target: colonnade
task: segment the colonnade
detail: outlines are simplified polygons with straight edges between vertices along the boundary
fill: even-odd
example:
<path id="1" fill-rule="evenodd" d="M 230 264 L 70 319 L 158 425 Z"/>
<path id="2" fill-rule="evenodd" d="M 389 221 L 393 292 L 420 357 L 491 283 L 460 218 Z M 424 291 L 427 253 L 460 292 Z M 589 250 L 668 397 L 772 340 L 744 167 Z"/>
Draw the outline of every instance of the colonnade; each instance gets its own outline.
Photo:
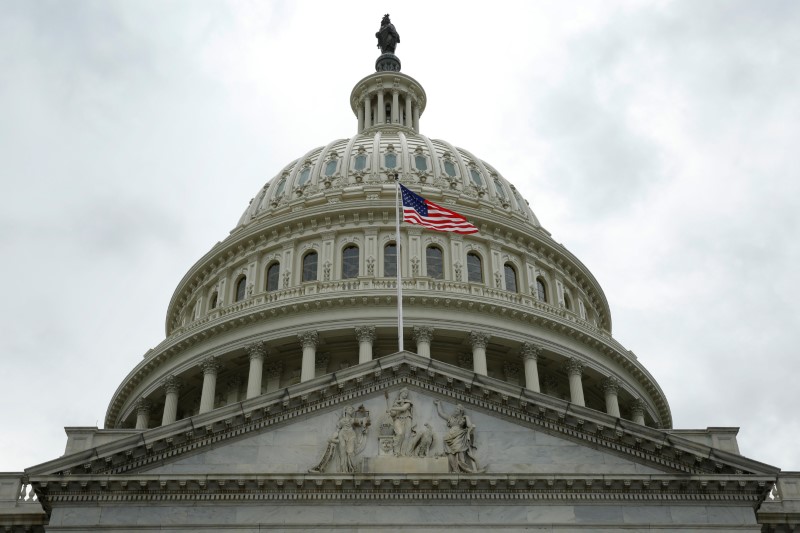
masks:
<path id="1" fill-rule="evenodd" d="M 521 347 L 520 356 L 523 365 L 525 389 L 555 396 L 557 384 L 551 375 L 540 380 L 538 362 L 543 348 L 532 343 L 524 342 Z M 327 372 L 327 356 L 319 357 L 316 352 L 320 342 L 318 331 L 310 330 L 296 335 L 302 350 L 300 382 L 305 382 Z M 248 345 L 249 367 L 245 400 L 261 395 L 265 359 L 270 353 L 264 341 Z M 217 376 L 222 367 L 217 357 L 211 356 L 197 364 L 203 376 L 198 414 L 213 410 L 216 396 Z M 585 407 L 583 384 L 583 363 L 575 358 L 570 358 L 563 362 L 563 368 L 568 377 L 570 402 Z M 473 373 L 488 376 L 486 350 L 491 334 L 481 331 L 469 331 L 468 337 L 472 350 L 471 362 Z M 169 375 L 162 382 L 165 398 L 161 426 L 176 422 L 179 393 L 183 383 L 178 377 Z M 354 330 L 359 349 L 358 363 L 362 364 L 373 360 L 373 347 L 376 337 L 375 326 L 359 326 Z M 605 410 L 611 416 L 620 417 L 618 394 L 621 385 L 616 377 L 606 377 L 601 383 L 605 401 Z M 412 337 L 416 345 L 417 354 L 423 357 L 431 358 L 431 345 L 435 330 L 429 326 L 413 326 Z M 152 402 L 146 398 L 140 398 L 136 404 L 136 429 L 148 429 Z M 278 390 L 283 363 L 277 362 L 267 369 L 267 391 Z M 226 401 L 231 404 L 240 401 L 239 394 L 241 378 L 236 376 L 229 380 Z M 631 406 L 632 422 L 645 425 L 645 403 L 640 399 L 636 399 Z M 506 375 L 518 376 L 520 370 L 514 365 L 507 365 Z M 468 364 L 469 358 L 465 358 L 462 364 Z"/>
<path id="2" fill-rule="evenodd" d="M 419 105 L 415 99 L 407 92 L 396 89 L 391 89 L 391 105 L 387 106 L 387 90 L 379 90 L 366 96 L 358 107 L 358 133 L 375 125 L 389 123 L 408 127 L 419 133 L 419 118 L 420 114 Z M 400 106 L 400 95 L 402 91 L 404 104 Z M 389 106 L 389 114 L 385 113 Z"/>

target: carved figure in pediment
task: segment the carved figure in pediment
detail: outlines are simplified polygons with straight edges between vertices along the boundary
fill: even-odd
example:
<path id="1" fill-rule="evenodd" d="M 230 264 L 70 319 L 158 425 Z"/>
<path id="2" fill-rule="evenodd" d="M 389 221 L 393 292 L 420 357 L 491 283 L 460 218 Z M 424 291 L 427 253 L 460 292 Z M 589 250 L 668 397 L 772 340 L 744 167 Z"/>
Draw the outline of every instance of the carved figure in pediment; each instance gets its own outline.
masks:
<path id="1" fill-rule="evenodd" d="M 413 424 L 413 404 L 409 398 L 409 391 L 405 388 L 402 388 L 393 404 L 388 408 L 388 412 L 393 421 L 394 431 L 394 436 L 393 445 L 394 455 L 399 457 L 411 455 L 411 431 Z"/>
<path id="2" fill-rule="evenodd" d="M 474 444 L 474 434 L 475 426 L 465 412 L 463 406 L 457 404 L 456 408 L 450 415 L 444 412 L 439 401 L 435 400 L 437 411 L 440 417 L 446 421 L 447 430 L 443 439 L 444 450 L 448 460 L 450 471 L 456 473 L 484 473 L 485 468 L 481 469 L 474 455 L 476 448 Z"/>
<path id="3" fill-rule="evenodd" d="M 333 458 L 338 456 L 338 471 L 342 473 L 352 473 L 357 471 L 355 464 L 355 456 L 360 454 L 364 450 L 367 441 L 366 437 L 370 421 L 369 414 L 361 405 L 357 410 L 348 405 L 337 422 L 336 429 L 328 440 L 325 452 L 317 466 L 308 470 L 312 473 L 323 473 Z"/>
<path id="4" fill-rule="evenodd" d="M 428 457 L 433 445 L 434 437 L 433 429 L 429 423 L 425 423 L 422 430 L 417 430 L 416 424 L 411 430 L 412 434 L 411 438 L 411 442 L 409 447 L 411 452 L 410 455 L 417 457 Z"/>

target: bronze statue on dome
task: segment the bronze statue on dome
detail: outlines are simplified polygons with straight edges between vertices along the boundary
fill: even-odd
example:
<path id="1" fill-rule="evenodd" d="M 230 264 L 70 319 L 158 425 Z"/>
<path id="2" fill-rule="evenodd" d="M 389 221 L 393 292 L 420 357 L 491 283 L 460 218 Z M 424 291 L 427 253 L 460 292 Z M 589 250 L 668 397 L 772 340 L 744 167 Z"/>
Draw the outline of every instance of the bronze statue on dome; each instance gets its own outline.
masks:
<path id="1" fill-rule="evenodd" d="M 381 26 L 378 32 L 375 34 L 378 41 L 378 46 L 383 54 L 389 53 L 394 55 L 396 46 L 400 41 L 399 35 L 390 20 L 390 14 L 385 14 L 381 22 Z"/>

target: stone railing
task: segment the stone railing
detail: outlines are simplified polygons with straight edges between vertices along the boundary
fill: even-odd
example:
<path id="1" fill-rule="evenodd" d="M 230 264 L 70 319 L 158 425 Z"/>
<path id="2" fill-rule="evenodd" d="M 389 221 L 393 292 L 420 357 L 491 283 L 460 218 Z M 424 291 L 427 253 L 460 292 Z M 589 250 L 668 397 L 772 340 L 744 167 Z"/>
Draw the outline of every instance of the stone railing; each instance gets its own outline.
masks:
<path id="1" fill-rule="evenodd" d="M 36 532 L 43 531 L 42 527 L 47 521 L 46 515 L 40 504 L 32 486 L 22 472 L 8 472 L 0 474 L 0 530 L 9 531 L 17 531 L 17 527 L 22 531 L 31 531 Z"/>

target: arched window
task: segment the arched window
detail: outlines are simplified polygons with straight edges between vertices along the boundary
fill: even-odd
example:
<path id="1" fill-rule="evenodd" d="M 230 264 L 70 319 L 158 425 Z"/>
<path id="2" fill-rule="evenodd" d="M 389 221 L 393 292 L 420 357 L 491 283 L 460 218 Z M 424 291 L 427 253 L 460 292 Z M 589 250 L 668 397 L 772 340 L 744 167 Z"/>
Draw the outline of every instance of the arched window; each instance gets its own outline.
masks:
<path id="1" fill-rule="evenodd" d="M 302 282 L 311 281 L 316 281 L 318 278 L 318 255 L 316 251 L 310 251 L 303 258 Z"/>
<path id="2" fill-rule="evenodd" d="M 356 278 L 359 274 L 359 251 L 358 247 L 354 245 L 345 247 L 342 253 L 342 278 L 345 279 Z"/>
<path id="3" fill-rule="evenodd" d="M 397 247 L 395 243 L 391 242 L 384 246 L 384 276 L 389 277 L 397 277 Z"/>
<path id="4" fill-rule="evenodd" d="M 240 301 L 244 299 L 246 295 L 247 280 L 246 276 L 242 276 L 237 282 L 236 287 L 236 302 Z"/>
<path id="5" fill-rule="evenodd" d="M 467 254 L 467 266 L 468 282 L 483 283 L 482 261 L 480 257 L 477 253 L 471 252 Z"/>
<path id="6" fill-rule="evenodd" d="M 209 299 L 209 309 L 214 309 L 217 307 L 218 303 L 218 294 L 215 290 L 211 295 Z"/>
<path id="7" fill-rule="evenodd" d="M 274 262 L 267 267 L 266 283 L 266 291 L 268 292 L 275 291 L 279 289 L 280 277 L 280 265 L 278 262 Z"/>
<path id="8" fill-rule="evenodd" d="M 545 302 L 547 302 L 547 296 L 546 285 L 541 277 L 537 277 L 536 281 L 537 293 L 538 300 Z"/>
<path id="9" fill-rule="evenodd" d="M 506 290 L 512 292 L 518 292 L 517 277 L 516 271 L 512 264 L 506 262 L 504 266 L 505 286 Z"/>
<path id="10" fill-rule="evenodd" d="M 427 276 L 436 279 L 443 279 L 443 273 L 444 269 L 443 262 L 443 253 L 440 247 L 434 246 L 428 246 L 426 250 L 426 260 Z"/>

